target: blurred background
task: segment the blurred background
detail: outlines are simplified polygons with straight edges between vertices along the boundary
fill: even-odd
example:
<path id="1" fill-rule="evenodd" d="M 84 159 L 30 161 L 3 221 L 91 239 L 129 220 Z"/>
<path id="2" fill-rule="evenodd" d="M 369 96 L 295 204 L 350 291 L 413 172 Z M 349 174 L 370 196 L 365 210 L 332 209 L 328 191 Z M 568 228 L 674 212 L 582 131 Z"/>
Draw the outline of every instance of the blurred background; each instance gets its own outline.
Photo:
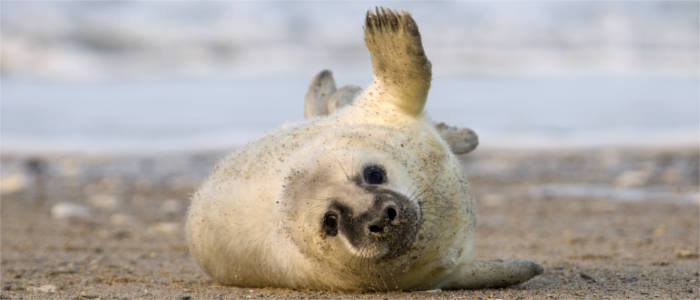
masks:
<path id="1" fill-rule="evenodd" d="M 371 80 L 370 58 L 364 45 L 362 28 L 366 10 L 378 5 L 410 11 L 420 27 L 426 52 L 433 64 L 434 79 L 427 107 L 432 119 L 477 130 L 483 146 L 581 146 L 619 144 L 698 144 L 698 68 L 699 34 L 698 1 L 525 1 L 401 2 L 377 2 L 91 1 L 1 1 L 2 35 L 2 151 L 161 151 L 218 149 L 238 146 L 281 124 L 302 119 L 303 96 L 312 77 L 322 69 L 333 69 L 338 84 L 367 85 Z"/>

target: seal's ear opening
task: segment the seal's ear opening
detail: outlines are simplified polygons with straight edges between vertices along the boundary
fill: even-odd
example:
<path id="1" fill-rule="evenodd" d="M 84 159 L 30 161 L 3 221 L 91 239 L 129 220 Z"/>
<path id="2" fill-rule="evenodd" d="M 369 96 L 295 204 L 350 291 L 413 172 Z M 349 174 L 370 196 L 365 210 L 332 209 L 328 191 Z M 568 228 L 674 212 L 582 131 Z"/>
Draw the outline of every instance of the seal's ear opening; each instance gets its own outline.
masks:
<path id="1" fill-rule="evenodd" d="M 410 115 L 417 116 L 422 114 L 431 80 L 431 65 L 424 52 L 418 27 L 409 13 L 403 12 L 395 12 L 389 9 L 376 8 L 375 12 L 367 11 L 364 30 L 366 45 L 370 53 L 373 66 L 374 80 L 365 93 L 369 101 L 377 101 L 393 103 L 401 111 Z"/>

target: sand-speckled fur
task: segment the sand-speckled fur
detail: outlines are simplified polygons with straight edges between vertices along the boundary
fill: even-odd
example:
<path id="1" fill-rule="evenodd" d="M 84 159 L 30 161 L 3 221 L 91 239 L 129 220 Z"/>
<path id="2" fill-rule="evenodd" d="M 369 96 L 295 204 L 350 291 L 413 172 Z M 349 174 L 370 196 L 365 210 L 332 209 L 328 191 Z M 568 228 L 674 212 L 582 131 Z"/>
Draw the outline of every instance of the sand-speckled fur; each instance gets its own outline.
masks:
<path id="1" fill-rule="evenodd" d="M 469 185 L 459 162 L 431 123 L 422 113 L 430 83 L 430 65 L 423 52 L 417 26 L 409 14 L 379 9 L 366 17 L 365 38 L 373 60 L 375 80 L 353 103 L 328 115 L 285 126 L 262 137 L 230 155 L 220 163 L 194 196 L 187 215 L 186 234 L 192 255 L 205 272 L 223 284 L 251 287 L 280 287 L 363 291 L 502 286 L 524 281 L 542 271 L 523 261 L 487 262 L 476 263 L 469 260 L 474 238 L 475 208 Z M 346 203 L 355 211 L 368 210 L 372 196 L 352 180 L 369 163 L 382 164 L 389 179 L 385 187 L 406 197 L 419 216 L 414 235 L 407 238 L 405 251 L 394 257 L 376 256 L 371 245 L 361 248 L 354 247 L 341 237 L 329 237 L 321 234 L 321 220 L 331 198 Z"/>

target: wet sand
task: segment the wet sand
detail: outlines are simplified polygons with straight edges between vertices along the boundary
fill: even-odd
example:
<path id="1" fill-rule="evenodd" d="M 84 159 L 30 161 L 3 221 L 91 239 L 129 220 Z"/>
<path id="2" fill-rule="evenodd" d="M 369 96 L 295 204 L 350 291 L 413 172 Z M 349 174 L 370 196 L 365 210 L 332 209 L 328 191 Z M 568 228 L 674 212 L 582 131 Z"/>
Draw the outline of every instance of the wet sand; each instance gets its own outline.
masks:
<path id="1" fill-rule="evenodd" d="M 182 226 L 189 196 L 224 152 L 190 154 L 112 155 L 27 155 L 6 153 L 2 154 L 2 273 L 1 298 L 6 299 L 114 299 L 353 298 L 403 298 L 536 299 L 551 298 L 612 299 L 629 298 L 698 299 L 699 273 L 700 206 L 697 146 L 668 148 L 609 148 L 545 150 L 481 149 L 461 158 L 479 204 L 478 237 L 474 258 L 483 259 L 515 257 L 539 262 L 546 269 L 543 274 L 522 285 L 504 289 L 375 293 L 359 294 L 278 289 L 255 289 L 221 286 L 202 273 L 189 256 L 182 230 Z"/>

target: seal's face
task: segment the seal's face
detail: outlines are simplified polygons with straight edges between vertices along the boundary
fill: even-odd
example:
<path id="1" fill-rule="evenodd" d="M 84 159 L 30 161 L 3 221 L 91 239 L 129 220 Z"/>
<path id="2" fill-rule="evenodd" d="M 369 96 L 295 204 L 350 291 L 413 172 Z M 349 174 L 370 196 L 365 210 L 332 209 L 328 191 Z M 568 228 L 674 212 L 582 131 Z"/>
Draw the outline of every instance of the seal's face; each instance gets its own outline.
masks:
<path id="1" fill-rule="evenodd" d="M 374 264 L 394 260 L 406 253 L 414 243 L 421 221 L 421 210 L 416 196 L 419 189 L 414 188 L 414 183 L 406 175 L 406 169 L 386 154 L 376 153 L 369 154 L 362 151 L 348 151 L 344 149 L 336 152 L 328 151 L 307 161 L 303 169 L 295 169 L 287 178 L 285 189 L 285 197 L 288 202 L 288 229 L 296 245 L 310 257 L 316 257 L 322 264 L 343 266 L 363 264 Z"/>
<path id="2" fill-rule="evenodd" d="M 321 227 L 321 235 L 327 239 L 340 239 L 349 251 L 354 255 L 361 258 L 391 258 L 404 253 L 414 240 L 419 222 L 419 212 L 408 197 L 391 189 L 387 184 L 389 179 L 385 167 L 379 164 L 369 163 L 362 168 L 361 173 L 353 176 L 351 182 L 356 185 L 359 197 L 369 200 L 367 209 L 353 209 L 353 195 L 345 195 L 345 202 L 339 198 L 330 198 L 328 207 L 322 218 Z"/>

